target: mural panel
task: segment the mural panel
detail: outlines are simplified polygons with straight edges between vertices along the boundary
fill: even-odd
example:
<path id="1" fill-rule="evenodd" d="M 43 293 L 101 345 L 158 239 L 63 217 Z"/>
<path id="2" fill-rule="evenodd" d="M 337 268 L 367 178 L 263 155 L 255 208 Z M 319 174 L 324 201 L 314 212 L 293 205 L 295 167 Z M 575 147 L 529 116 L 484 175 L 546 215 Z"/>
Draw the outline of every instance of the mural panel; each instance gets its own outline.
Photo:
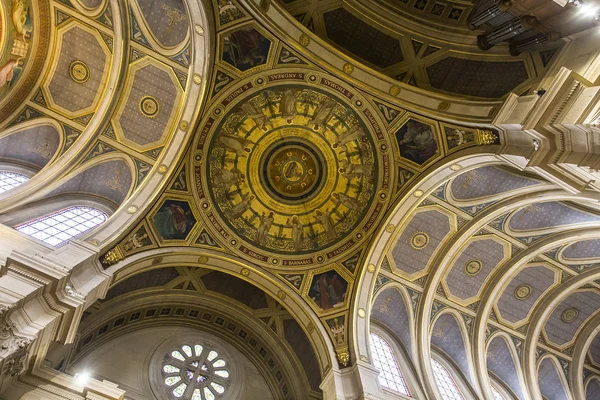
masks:
<path id="1" fill-rule="evenodd" d="M 164 240 L 185 240 L 196 223 L 196 218 L 195 218 L 188 202 L 175 200 L 165 200 L 159 210 L 154 216 L 153 221 L 155 229 Z"/>
<path id="2" fill-rule="evenodd" d="M 271 41 L 264 36 L 252 26 L 247 26 L 226 34 L 222 37 L 223 41 L 222 59 L 226 62 L 240 71 L 244 72 L 252 68 L 266 63 L 271 46 Z"/>
<path id="3" fill-rule="evenodd" d="M 11 2 L 4 2 L 0 3 L 0 100 L 6 95 L 19 79 L 30 54 L 30 45 L 32 40 L 33 24 L 33 20 L 31 12 L 31 0 L 15 0 Z"/>
<path id="4" fill-rule="evenodd" d="M 344 305 L 348 286 L 348 282 L 334 270 L 315 275 L 312 280 L 308 294 L 311 299 L 324 311 L 342 306 Z"/>
<path id="5" fill-rule="evenodd" d="M 405 159 L 409 160 L 419 165 L 423 164 L 438 154 L 439 149 L 438 140 L 434 126 L 412 118 L 410 118 L 395 134 L 400 151 L 400 156 Z"/>

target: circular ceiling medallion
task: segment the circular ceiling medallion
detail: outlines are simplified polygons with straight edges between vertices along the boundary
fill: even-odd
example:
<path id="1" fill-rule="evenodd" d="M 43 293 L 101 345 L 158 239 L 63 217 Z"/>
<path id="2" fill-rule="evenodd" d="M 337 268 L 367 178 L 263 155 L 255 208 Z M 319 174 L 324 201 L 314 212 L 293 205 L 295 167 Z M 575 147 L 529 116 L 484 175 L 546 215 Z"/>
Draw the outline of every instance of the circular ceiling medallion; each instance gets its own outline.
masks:
<path id="1" fill-rule="evenodd" d="M 258 169 L 262 172 L 262 179 L 269 194 L 274 198 L 278 198 L 287 203 L 296 204 L 309 200 L 320 192 L 325 181 L 324 177 L 327 173 L 327 164 L 324 156 L 318 147 L 314 146 L 310 142 L 298 137 L 289 141 L 284 141 L 274 136 L 275 140 L 264 153 Z M 294 136 L 292 131 L 299 128 L 282 127 L 282 136 Z"/>
<path id="2" fill-rule="evenodd" d="M 420 250 L 426 247 L 429 242 L 430 239 L 428 235 L 424 232 L 417 232 L 412 235 L 410 239 L 410 243 L 411 247 L 417 250 Z"/>
<path id="3" fill-rule="evenodd" d="M 203 149 L 205 162 L 197 167 L 196 178 L 199 196 L 209 198 L 214 206 L 207 210 L 209 224 L 226 240 L 240 238 L 238 250 L 266 264 L 274 255 L 279 261 L 278 266 L 302 266 L 317 262 L 315 253 L 324 254 L 327 260 L 341 256 L 358 243 L 356 238 L 365 236 L 382 214 L 383 203 L 389 196 L 375 196 L 378 192 L 389 187 L 389 174 L 384 177 L 379 168 L 384 164 L 389 172 L 389 159 L 377 154 L 377 147 L 384 137 L 372 137 L 369 127 L 352 107 L 357 99 L 355 94 L 347 93 L 346 99 L 328 90 L 319 88 L 319 83 L 310 86 L 293 84 L 255 88 L 244 97 L 238 92 L 252 86 L 251 82 L 231 91 L 240 99 L 233 103 L 227 96 L 221 104 L 214 105 L 230 111 L 211 116 L 201 133 L 198 149 Z"/>
<path id="4" fill-rule="evenodd" d="M 520 300 L 524 300 L 531 296 L 532 291 L 532 287 L 530 285 L 526 284 L 521 284 L 515 289 L 514 294 L 515 298 L 519 299 Z"/>
<path id="5" fill-rule="evenodd" d="M 82 84 L 86 82 L 90 77 L 90 71 L 88 66 L 84 62 L 79 60 L 75 60 L 70 64 L 69 71 L 70 76 L 74 82 Z"/>
<path id="6" fill-rule="evenodd" d="M 566 323 L 570 323 L 574 321 L 578 316 L 579 312 L 576 308 L 569 308 L 565 310 L 564 310 L 561 315 L 561 320 Z"/>
<path id="7" fill-rule="evenodd" d="M 482 266 L 482 262 L 478 260 L 469 260 L 465 265 L 465 271 L 467 275 L 473 276 L 477 274 L 481 271 Z"/>
<path id="8" fill-rule="evenodd" d="M 144 96 L 140 101 L 139 109 L 141 113 L 145 116 L 149 118 L 153 118 L 159 113 L 160 107 L 157 99 L 151 96 Z"/>

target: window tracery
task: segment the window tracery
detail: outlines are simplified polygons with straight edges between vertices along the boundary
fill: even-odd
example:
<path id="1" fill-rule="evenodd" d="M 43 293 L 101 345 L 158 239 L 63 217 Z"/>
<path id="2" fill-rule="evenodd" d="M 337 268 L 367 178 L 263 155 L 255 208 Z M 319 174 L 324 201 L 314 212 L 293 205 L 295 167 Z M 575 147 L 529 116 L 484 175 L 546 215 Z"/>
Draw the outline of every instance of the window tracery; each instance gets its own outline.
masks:
<path id="1" fill-rule="evenodd" d="M 0 171 L 0 193 L 7 191 L 16 187 L 23 183 L 27 182 L 30 178 L 21 174 L 10 172 L 4 171 Z"/>
<path id="2" fill-rule="evenodd" d="M 91 207 L 79 206 L 72 206 L 67 208 L 27 222 L 13 227 L 19 231 L 53 246 L 58 246 L 64 244 L 65 242 L 91 230 L 104 222 L 108 219 L 108 215 L 100 210 Z"/>
<path id="3" fill-rule="evenodd" d="M 405 380 L 395 356 L 389 344 L 381 337 L 375 333 L 371 332 L 370 335 L 373 360 L 375 367 L 380 370 L 379 376 L 379 380 L 382 386 L 405 395 L 410 396 L 410 393 Z"/>
<path id="4" fill-rule="evenodd" d="M 168 391 L 173 399 L 192 400 L 214 400 L 223 394 L 229 385 L 230 372 L 226 367 L 227 363 L 216 351 L 200 344 L 190 345 L 186 344 L 168 353 L 165 357 L 162 369 L 163 379 Z"/>
<path id="5" fill-rule="evenodd" d="M 464 397 L 461 393 L 456 383 L 453 378 L 450 374 L 448 370 L 438 361 L 432 357 L 432 364 L 433 372 L 438 389 L 443 400 L 464 400 Z"/>

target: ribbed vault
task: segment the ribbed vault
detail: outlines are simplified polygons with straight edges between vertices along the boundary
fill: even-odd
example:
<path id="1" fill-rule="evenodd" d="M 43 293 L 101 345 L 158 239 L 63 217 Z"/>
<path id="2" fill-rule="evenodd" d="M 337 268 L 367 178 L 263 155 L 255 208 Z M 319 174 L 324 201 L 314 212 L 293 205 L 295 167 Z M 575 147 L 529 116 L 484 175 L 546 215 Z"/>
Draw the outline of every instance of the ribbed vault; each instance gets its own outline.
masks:
<path id="1" fill-rule="evenodd" d="M 518 399 L 536 398 L 539 393 L 548 398 L 564 393 L 561 398 L 578 398 L 589 378 L 599 372 L 593 360 L 594 347 L 600 298 L 596 252 L 599 214 L 594 201 L 567 193 L 547 182 L 532 170 L 520 171 L 503 165 L 488 165 L 457 172 L 416 201 L 387 237 L 379 267 L 373 275 L 365 273 L 363 290 L 371 287 L 373 300 L 369 301 L 371 324 L 383 325 L 395 334 L 409 353 L 417 354 L 414 367 L 421 370 L 421 388 L 435 396 L 437 386 L 432 379 L 429 357 L 433 352 L 442 353 L 452 360 L 475 396 L 491 396 L 490 382 L 500 384 Z M 408 304 L 417 323 L 413 329 L 406 319 Z M 367 356 L 359 341 L 358 349 L 360 357 Z"/>

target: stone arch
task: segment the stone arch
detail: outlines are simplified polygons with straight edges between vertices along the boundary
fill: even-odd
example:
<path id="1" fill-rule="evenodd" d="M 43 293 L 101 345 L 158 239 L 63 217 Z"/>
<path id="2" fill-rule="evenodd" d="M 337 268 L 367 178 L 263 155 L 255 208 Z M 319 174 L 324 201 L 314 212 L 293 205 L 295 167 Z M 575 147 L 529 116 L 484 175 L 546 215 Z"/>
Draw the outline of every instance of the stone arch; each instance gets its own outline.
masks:
<path id="1" fill-rule="evenodd" d="M 31 170 L 37 172 L 53 162 L 57 158 L 64 143 L 63 130 L 61 126 L 55 120 L 48 118 L 40 118 L 33 121 L 23 123 L 7 129 L 0 133 L 0 159 L 3 159 L 9 165 L 17 165 Z"/>
<path id="2" fill-rule="evenodd" d="M 53 185 L 47 188 L 45 198 L 34 201 L 5 214 L 0 217 L 1 222 L 8 225 L 14 226 L 57 211 L 71 205 L 84 205 L 96 208 L 110 216 L 118 209 L 121 204 L 133 190 L 135 183 L 135 167 L 133 162 L 129 157 L 121 156 L 112 156 L 110 154 L 99 158 L 96 162 L 83 165 L 58 181 Z M 116 171 L 119 175 L 118 177 L 114 175 Z"/>
<path id="3" fill-rule="evenodd" d="M 472 359 L 470 341 L 470 336 L 462 316 L 457 310 L 444 310 L 435 316 L 430 325 L 430 336 L 431 334 L 430 346 L 435 346 L 438 352 L 442 352 L 455 363 L 458 370 L 464 378 L 465 382 L 468 382 L 476 393 L 480 392 L 475 374 L 475 370 L 472 363 Z"/>
<path id="4" fill-rule="evenodd" d="M 589 378 L 588 378 L 585 383 L 585 399 L 588 400 L 593 400 L 600 396 L 600 380 L 597 376 L 593 376 Z"/>
<path id="5" fill-rule="evenodd" d="M 493 156 L 484 154 L 467 156 L 463 154 L 455 159 L 451 159 L 442 165 L 438 165 L 430 169 L 428 174 L 423 174 L 422 178 L 411 186 L 414 195 L 405 197 L 402 202 L 395 205 L 387 220 L 382 225 L 383 229 L 376 235 L 370 252 L 366 259 L 366 263 L 369 267 L 364 269 L 359 277 L 359 283 L 357 289 L 357 302 L 354 309 L 355 313 L 362 306 L 358 305 L 372 304 L 369 295 L 375 282 L 377 266 L 382 262 L 384 252 L 382 249 L 390 238 L 396 226 L 402 223 L 402 218 L 408 214 L 420 202 L 422 197 L 444 182 L 466 171 L 485 165 L 491 165 L 501 163 L 499 159 Z M 459 236 L 468 237 L 477 231 L 484 223 L 491 220 L 506 211 L 502 204 L 506 204 L 515 207 L 537 201 L 541 198 L 576 198 L 564 192 L 556 190 L 549 190 L 551 186 L 547 185 L 540 185 L 541 191 L 527 194 L 515 199 L 490 207 L 490 211 L 483 216 L 474 218 L 475 225 L 471 226 L 468 231 L 463 230 Z M 417 316 L 417 348 L 421 349 L 427 346 L 428 340 L 425 336 L 424 323 L 429 320 L 430 299 L 425 301 L 421 299 Z M 366 343 L 361 339 L 365 335 L 360 333 L 365 327 L 358 318 L 354 333 L 354 343 L 358 358 L 365 352 Z M 431 382 L 431 372 L 424 364 L 427 354 L 420 350 L 422 375 L 430 378 L 425 380 Z M 439 282 L 439 277 L 429 278 L 425 288 L 426 293 L 435 293 L 435 290 L 430 290 Z M 437 266 L 436 275 L 443 274 L 445 270 Z M 458 173 L 454 169 L 459 169 Z M 453 245 L 448 245 L 449 249 Z"/>
<path id="6" fill-rule="evenodd" d="M 315 314 L 303 306 L 303 301 L 297 293 L 290 289 L 280 287 L 276 277 L 245 261 L 218 251 L 186 247 L 171 247 L 151 250 L 135 254 L 105 270 L 106 274 L 120 277 L 127 276 L 150 269 L 158 265 L 155 260 L 159 259 L 160 266 L 178 266 L 201 267 L 218 271 L 235 276 L 255 286 L 281 303 L 296 320 L 303 329 L 311 344 L 318 361 L 322 379 L 327 379 L 331 372 L 337 372 L 339 369 L 336 358 L 336 354 L 325 328 Z M 104 293 L 109 288 L 105 286 Z"/>
<path id="7" fill-rule="evenodd" d="M 576 339 L 573 354 L 571 371 L 569 379 L 573 394 L 575 398 L 586 398 L 587 394 L 587 389 L 590 383 L 590 379 L 584 379 L 584 363 L 591 345 L 594 340 L 597 339 L 600 331 L 600 315 L 596 315 L 583 326 Z M 598 381 L 598 394 L 600 394 L 600 381 Z"/>
<path id="8" fill-rule="evenodd" d="M 567 281 L 560 286 L 552 290 L 544 296 L 542 301 L 536 308 L 532 317 L 525 342 L 524 351 L 524 362 L 525 376 L 529 387 L 532 392 L 533 398 L 541 398 L 541 394 L 538 383 L 536 369 L 536 352 L 537 348 L 535 338 L 537 338 L 541 332 L 543 326 L 554 309 L 559 304 L 571 294 L 584 285 L 600 277 L 600 267 L 593 267 L 572 279 Z"/>
<path id="9" fill-rule="evenodd" d="M 414 358 L 416 354 L 417 350 L 414 346 L 414 314 L 410 305 L 410 298 L 407 292 L 401 285 L 392 282 L 383 286 L 378 290 L 373 299 L 373 305 L 369 319 L 371 324 L 373 319 L 380 325 L 384 325 L 396 335 L 402 346 L 407 354 Z M 390 305 L 400 302 L 393 311 L 392 316 L 398 318 L 390 321 L 385 320 Z M 390 296 L 389 299 L 384 296 Z M 377 308 L 378 304 L 381 307 Z"/>

